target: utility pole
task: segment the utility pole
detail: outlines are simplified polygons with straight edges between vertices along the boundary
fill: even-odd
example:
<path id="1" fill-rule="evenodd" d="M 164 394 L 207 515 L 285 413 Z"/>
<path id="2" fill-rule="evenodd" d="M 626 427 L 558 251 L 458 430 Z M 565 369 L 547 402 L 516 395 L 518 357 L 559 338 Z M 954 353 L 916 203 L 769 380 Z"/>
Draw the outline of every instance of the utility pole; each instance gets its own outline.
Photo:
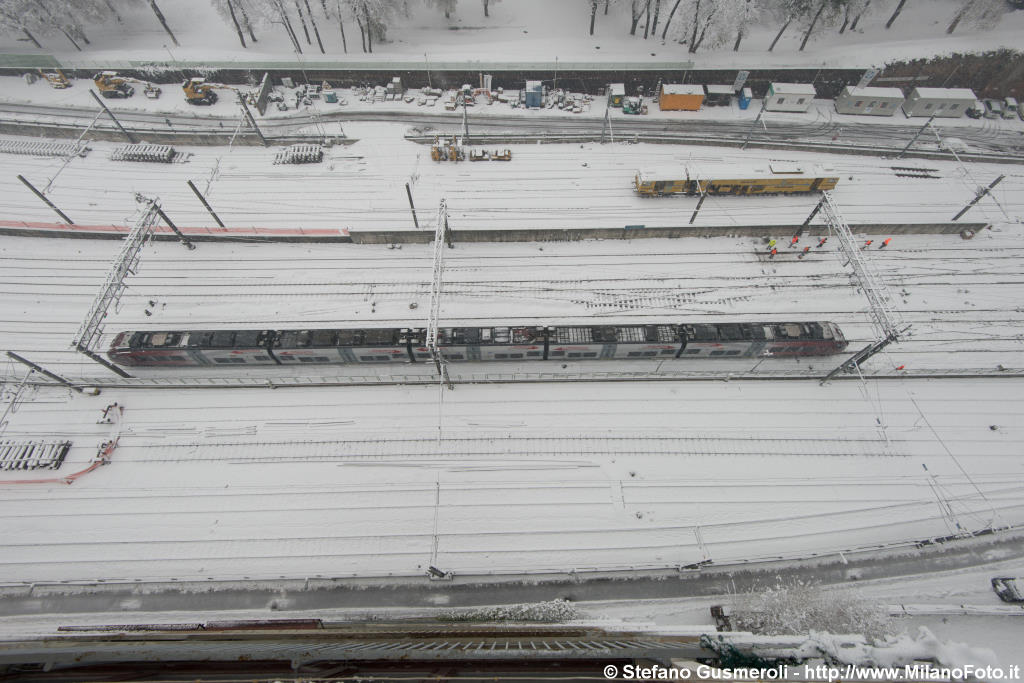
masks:
<path id="1" fill-rule="evenodd" d="M 605 114 L 601 137 L 602 142 L 604 142 L 604 137 L 606 130 L 609 135 L 610 142 L 614 143 L 614 139 L 611 120 L 610 117 L 610 106 L 606 104 L 606 114 Z"/>
<path id="2" fill-rule="evenodd" d="M 700 198 L 693 212 L 689 221 L 689 224 L 693 224 L 706 198 L 707 195 L 706 186 L 701 190 Z M 699 189 L 701 187 L 699 178 L 696 181 Z"/>
<path id="3" fill-rule="evenodd" d="M 137 195 L 137 200 L 148 201 L 151 205 L 157 214 L 171 229 L 179 238 L 180 242 L 190 250 L 195 250 L 195 245 L 191 242 L 185 236 L 169 218 L 163 211 L 156 200 L 143 198 L 141 195 Z"/>
<path id="4" fill-rule="evenodd" d="M 463 111 L 463 130 L 465 144 L 469 144 L 468 112 L 467 99 L 467 94 L 463 93 L 462 97 Z"/>
<path id="5" fill-rule="evenodd" d="M 906 146 L 899 154 L 896 158 L 901 159 L 917 140 L 922 133 L 930 126 L 935 117 L 934 113 L 915 134 Z"/>
<path id="6" fill-rule="evenodd" d="M 16 177 L 33 192 L 38 197 L 45 203 L 65 221 L 68 225 L 74 225 L 74 222 L 65 214 L 59 209 L 46 197 L 26 179 L 20 174 Z"/>
<path id="7" fill-rule="evenodd" d="M 191 180 L 187 180 L 188 185 L 210 214 L 221 228 L 225 227 L 224 223 L 219 218 L 205 198 Z"/>
<path id="8" fill-rule="evenodd" d="M 824 195 L 819 202 L 802 224 L 800 228 L 797 233 L 798 235 L 802 235 L 803 231 L 803 227 L 805 229 L 819 212 L 824 204 L 826 200 Z"/>
<path id="9" fill-rule="evenodd" d="M 756 126 L 760 121 L 764 112 L 767 99 L 767 94 L 763 100 L 762 98 L 762 106 L 757 116 L 752 123 L 741 149 L 746 149 Z"/>
<path id="10" fill-rule="evenodd" d="M 407 182 L 405 186 L 407 193 L 409 203 L 415 227 L 418 231 L 419 227 L 415 207 L 413 201 L 410 184 Z"/>
<path id="11" fill-rule="evenodd" d="M 123 128 L 119 121 L 107 107 L 100 97 L 96 94 L 94 90 L 90 89 L 89 91 L 92 96 L 113 121 L 117 127 L 125 136 L 131 144 L 136 144 L 137 142 L 133 135 Z"/>
<path id="12" fill-rule="evenodd" d="M 995 186 L 1005 178 L 1005 175 L 1000 175 L 985 188 L 979 190 L 974 198 L 959 212 L 952 218 L 952 221 L 956 221 L 960 218 L 971 208 L 981 200 L 984 196 L 988 195 Z"/>
<path id="13" fill-rule="evenodd" d="M 27 366 L 33 370 L 39 372 L 63 385 L 72 389 L 79 393 L 83 393 L 83 389 L 66 379 L 45 369 L 38 365 L 11 351 L 7 351 L 6 355 L 10 358 Z"/>
<path id="14" fill-rule="evenodd" d="M 237 93 L 238 100 L 243 110 L 245 117 L 258 136 L 265 147 L 270 145 L 262 133 L 246 104 L 244 98 L 240 92 Z"/>

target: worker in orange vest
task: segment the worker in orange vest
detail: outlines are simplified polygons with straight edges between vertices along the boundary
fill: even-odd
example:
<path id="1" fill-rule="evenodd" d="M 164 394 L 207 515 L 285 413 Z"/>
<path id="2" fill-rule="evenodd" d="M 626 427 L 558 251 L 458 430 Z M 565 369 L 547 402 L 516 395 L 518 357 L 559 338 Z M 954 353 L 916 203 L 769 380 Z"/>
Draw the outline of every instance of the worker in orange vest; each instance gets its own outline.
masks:
<path id="1" fill-rule="evenodd" d="M 799 236 L 798 235 L 794 235 L 791 241 L 789 246 L 791 248 L 795 247 L 799 240 Z"/>
<path id="2" fill-rule="evenodd" d="M 776 248 L 772 248 L 769 256 L 772 260 L 776 255 L 777 253 L 777 249 Z"/>
<path id="3" fill-rule="evenodd" d="M 810 251 L 811 247 L 809 246 L 805 246 L 802 252 L 798 255 L 798 259 L 803 259 L 807 254 Z"/>
<path id="4" fill-rule="evenodd" d="M 826 237 L 822 237 L 819 241 L 818 245 L 817 245 L 819 248 L 823 246 L 826 242 L 828 238 Z"/>
<path id="5" fill-rule="evenodd" d="M 869 247 L 873 242 L 873 240 L 869 240 L 871 239 L 867 240 L 862 248 L 863 249 L 865 249 Z"/>
<path id="6" fill-rule="evenodd" d="M 882 243 L 878 249 L 882 249 L 886 248 L 891 240 L 891 238 L 886 238 Z"/>

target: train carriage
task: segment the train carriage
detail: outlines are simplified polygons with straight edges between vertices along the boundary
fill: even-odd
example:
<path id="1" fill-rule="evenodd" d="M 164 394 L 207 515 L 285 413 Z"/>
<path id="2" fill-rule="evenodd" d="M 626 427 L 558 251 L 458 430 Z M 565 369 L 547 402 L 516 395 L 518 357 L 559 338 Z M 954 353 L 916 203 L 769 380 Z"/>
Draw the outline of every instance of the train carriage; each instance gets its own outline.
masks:
<path id="1" fill-rule="evenodd" d="M 823 355 L 841 352 L 848 345 L 839 328 L 832 322 L 766 323 L 670 324 L 536 327 L 526 326 L 439 328 L 438 345 L 440 353 L 450 362 L 495 361 L 653 359 Z M 113 362 L 128 366 L 298 365 L 303 364 L 392 363 L 431 361 L 424 328 L 382 328 L 378 329 L 352 329 L 124 332 L 117 335 L 107 355 Z"/>
<path id="2" fill-rule="evenodd" d="M 271 347 L 273 355 L 281 364 L 368 363 L 406 362 L 408 358 L 406 331 L 398 328 L 379 329 L 323 329 L 277 332 Z"/>
<path id="3" fill-rule="evenodd" d="M 810 193 L 835 189 L 839 178 L 821 166 L 796 164 L 791 162 L 772 161 L 767 163 L 748 166 L 738 165 L 683 165 L 674 169 L 647 171 L 638 171 L 634 179 L 635 190 L 642 196 L 660 196 L 678 194 L 691 196 L 704 194 L 737 196 Z"/>

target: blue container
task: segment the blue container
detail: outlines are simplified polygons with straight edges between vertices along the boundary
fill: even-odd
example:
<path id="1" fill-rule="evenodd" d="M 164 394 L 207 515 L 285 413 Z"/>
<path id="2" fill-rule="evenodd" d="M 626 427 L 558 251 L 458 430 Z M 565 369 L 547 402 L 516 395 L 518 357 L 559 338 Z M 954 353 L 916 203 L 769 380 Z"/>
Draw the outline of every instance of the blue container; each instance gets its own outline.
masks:
<path id="1" fill-rule="evenodd" d="M 542 106 L 542 99 L 543 93 L 541 81 L 526 81 L 525 98 L 525 106 L 528 108 L 538 108 Z"/>
<path id="2" fill-rule="evenodd" d="M 752 92 L 750 88 L 743 88 L 739 95 L 738 100 L 738 105 L 741 110 L 746 110 L 748 107 L 752 98 Z"/>

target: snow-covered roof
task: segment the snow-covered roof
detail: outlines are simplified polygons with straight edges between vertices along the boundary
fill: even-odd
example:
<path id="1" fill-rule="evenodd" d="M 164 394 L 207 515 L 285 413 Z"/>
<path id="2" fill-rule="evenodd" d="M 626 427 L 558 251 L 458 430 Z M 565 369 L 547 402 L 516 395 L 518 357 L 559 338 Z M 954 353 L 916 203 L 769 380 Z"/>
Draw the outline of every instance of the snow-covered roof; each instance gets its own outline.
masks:
<path id="1" fill-rule="evenodd" d="M 865 87 L 859 88 L 855 86 L 847 86 L 844 90 L 844 94 L 852 96 L 858 96 L 882 99 L 889 98 L 903 100 L 904 96 L 902 92 L 899 88 L 889 87 Z"/>
<path id="2" fill-rule="evenodd" d="M 915 88 L 911 94 L 911 98 L 950 99 L 976 100 L 977 98 L 975 94 L 972 90 L 963 88 Z"/>
<path id="3" fill-rule="evenodd" d="M 734 94 L 735 90 L 731 85 L 707 85 L 706 87 L 708 94 Z"/>
<path id="4" fill-rule="evenodd" d="M 702 86 L 691 84 L 663 84 L 662 89 L 663 94 L 670 95 L 699 95 L 703 96 L 704 92 Z"/>
<path id="5" fill-rule="evenodd" d="M 816 95 L 816 90 L 812 84 L 796 83 L 773 83 L 771 85 L 772 91 L 777 94 L 808 95 Z"/>

